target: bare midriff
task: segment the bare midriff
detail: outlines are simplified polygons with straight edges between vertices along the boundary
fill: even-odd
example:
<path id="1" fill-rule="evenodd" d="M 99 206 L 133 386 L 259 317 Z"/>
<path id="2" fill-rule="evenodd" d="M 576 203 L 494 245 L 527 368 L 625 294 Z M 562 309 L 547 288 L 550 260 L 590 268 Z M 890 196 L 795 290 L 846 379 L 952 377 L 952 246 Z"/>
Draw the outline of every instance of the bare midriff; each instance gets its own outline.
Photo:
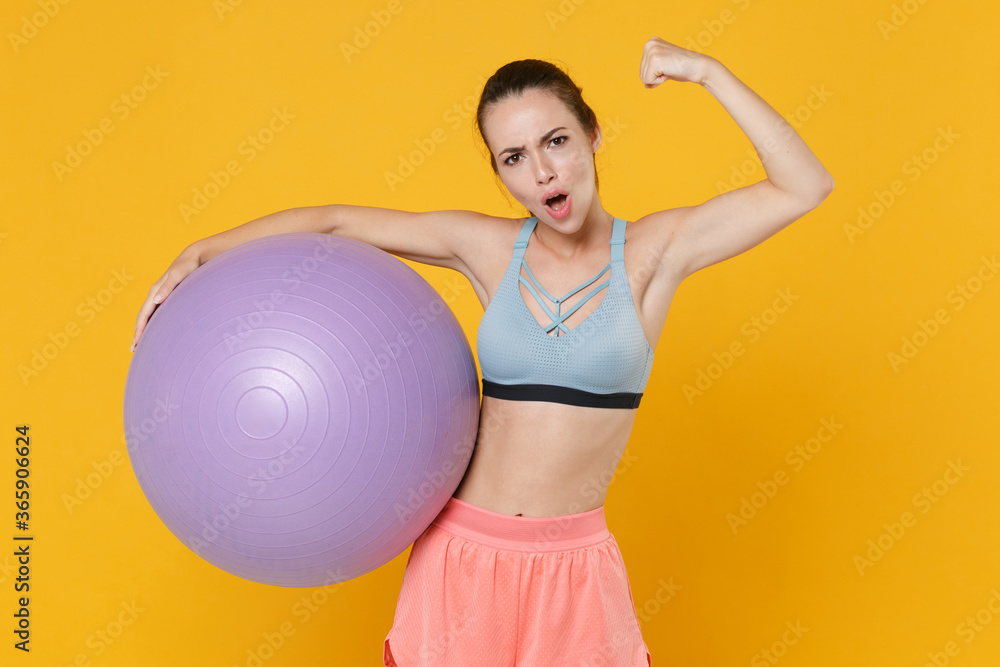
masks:
<path id="1" fill-rule="evenodd" d="M 482 400 L 477 441 L 467 472 L 453 495 L 458 499 L 498 513 L 528 517 L 551 517 L 586 512 L 602 505 L 612 478 L 624 453 L 637 410 L 582 407 L 541 401 L 511 401 L 485 396 Z"/>

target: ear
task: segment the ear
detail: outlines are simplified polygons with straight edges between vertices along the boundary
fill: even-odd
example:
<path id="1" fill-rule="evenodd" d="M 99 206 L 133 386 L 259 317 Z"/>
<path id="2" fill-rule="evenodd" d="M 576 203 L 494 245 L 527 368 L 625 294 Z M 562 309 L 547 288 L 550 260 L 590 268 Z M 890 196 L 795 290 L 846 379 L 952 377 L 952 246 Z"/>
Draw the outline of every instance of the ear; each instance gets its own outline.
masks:
<path id="1" fill-rule="evenodd" d="M 592 152 L 596 152 L 600 146 L 602 141 L 602 136 L 600 124 L 596 122 L 594 133 L 592 137 Z"/>

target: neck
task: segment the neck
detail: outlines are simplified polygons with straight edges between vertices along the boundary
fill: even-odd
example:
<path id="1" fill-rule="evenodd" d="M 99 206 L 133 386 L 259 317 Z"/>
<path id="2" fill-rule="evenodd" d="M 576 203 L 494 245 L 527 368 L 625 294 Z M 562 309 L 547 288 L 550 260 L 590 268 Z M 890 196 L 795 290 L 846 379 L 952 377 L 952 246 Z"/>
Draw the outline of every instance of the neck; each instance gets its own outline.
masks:
<path id="1" fill-rule="evenodd" d="M 607 212 L 598 204 L 589 211 L 587 216 L 577 230 L 568 232 L 562 232 L 547 224 L 536 224 L 535 235 L 544 246 L 561 259 L 570 260 L 585 254 L 595 247 L 606 245 L 610 239 L 614 216 Z"/>

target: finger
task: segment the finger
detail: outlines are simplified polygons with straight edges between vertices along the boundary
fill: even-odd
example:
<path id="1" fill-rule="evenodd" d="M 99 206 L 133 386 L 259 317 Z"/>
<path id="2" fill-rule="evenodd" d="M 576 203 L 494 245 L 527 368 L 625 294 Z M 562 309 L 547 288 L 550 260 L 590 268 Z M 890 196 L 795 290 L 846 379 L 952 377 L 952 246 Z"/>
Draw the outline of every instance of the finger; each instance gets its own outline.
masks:
<path id="1" fill-rule="evenodd" d="M 645 66 L 641 75 L 642 80 L 647 86 L 655 83 L 655 73 L 651 65 L 648 61 Z"/>
<path id="2" fill-rule="evenodd" d="M 153 302 L 152 298 L 148 298 L 144 303 L 139 312 L 136 323 L 134 341 L 137 343 L 152 313 L 159 304 Z"/>
<path id="3" fill-rule="evenodd" d="M 145 326 L 152 313 L 163 300 L 166 296 L 161 297 L 163 292 L 163 288 L 167 275 L 166 274 L 151 288 L 148 296 L 140 308 L 136 322 L 134 342 L 138 341 Z"/>
<path id="4" fill-rule="evenodd" d="M 655 37 L 651 37 L 644 46 L 643 55 L 640 70 L 640 76 L 643 81 L 649 81 L 650 73 L 650 69 L 652 65 L 653 58 L 653 54 L 656 48 Z"/>
<path id="5" fill-rule="evenodd" d="M 140 311 L 137 319 L 136 334 L 135 340 L 138 341 L 146 324 L 154 311 L 172 292 L 181 279 L 177 277 L 179 273 L 176 269 L 172 270 L 168 269 L 160 279 L 151 288 L 149 294 Z"/>
<path id="6" fill-rule="evenodd" d="M 181 270 L 170 267 L 161 278 L 151 291 L 150 295 L 154 303 L 158 305 L 164 301 L 172 292 L 182 279 L 180 275 Z"/>
<path id="7" fill-rule="evenodd" d="M 651 72 L 651 60 L 647 53 L 647 56 L 643 64 L 640 75 L 641 80 L 645 83 L 649 83 L 652 81 Z"/>

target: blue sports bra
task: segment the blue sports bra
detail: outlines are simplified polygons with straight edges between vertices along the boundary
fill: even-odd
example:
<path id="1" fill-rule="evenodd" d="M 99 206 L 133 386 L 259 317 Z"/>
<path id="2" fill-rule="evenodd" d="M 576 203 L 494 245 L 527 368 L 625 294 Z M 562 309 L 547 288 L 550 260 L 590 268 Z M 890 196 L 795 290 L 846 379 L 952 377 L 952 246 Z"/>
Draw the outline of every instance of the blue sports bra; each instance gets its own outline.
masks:
<path id="1" fill-rule="evenodd" d="M 535 279 L 523 257 L 530 237 L 538 221 L 536 216 L 525 221 L 515 245 L 512 259 L 496 293 L 488 305 L 478 328 L 477 351 L 482 372 L 483 395 L 510 400 L 545 401 L 590 407 L 634 409 L 638 407 L 651 371 L 654 354 L 647 341 L 634 305 L 624 263 L 625 221 L 615 217 L 610 245 L 610 261 L 597 275 L 560 297 L 551 296 Z M 582 305 L 606 286 L 608 290 L 596 309 L 571 330 L 563 322 Z M 523 283 L 552 321 L 545 328 L 540 325 L 523 300 L 518 283 Z M 611 275 L 565 312 L 560 312 L 564 300 L 600 279 L 609 269 Z M 539 297 L 538 289 L 556 306 L 556 313 Z M 527 278 L 520 273 L 522 264 L 527 272 Z M 549 334 L 555 329 L 562 330 L 560 335 Z"/>

